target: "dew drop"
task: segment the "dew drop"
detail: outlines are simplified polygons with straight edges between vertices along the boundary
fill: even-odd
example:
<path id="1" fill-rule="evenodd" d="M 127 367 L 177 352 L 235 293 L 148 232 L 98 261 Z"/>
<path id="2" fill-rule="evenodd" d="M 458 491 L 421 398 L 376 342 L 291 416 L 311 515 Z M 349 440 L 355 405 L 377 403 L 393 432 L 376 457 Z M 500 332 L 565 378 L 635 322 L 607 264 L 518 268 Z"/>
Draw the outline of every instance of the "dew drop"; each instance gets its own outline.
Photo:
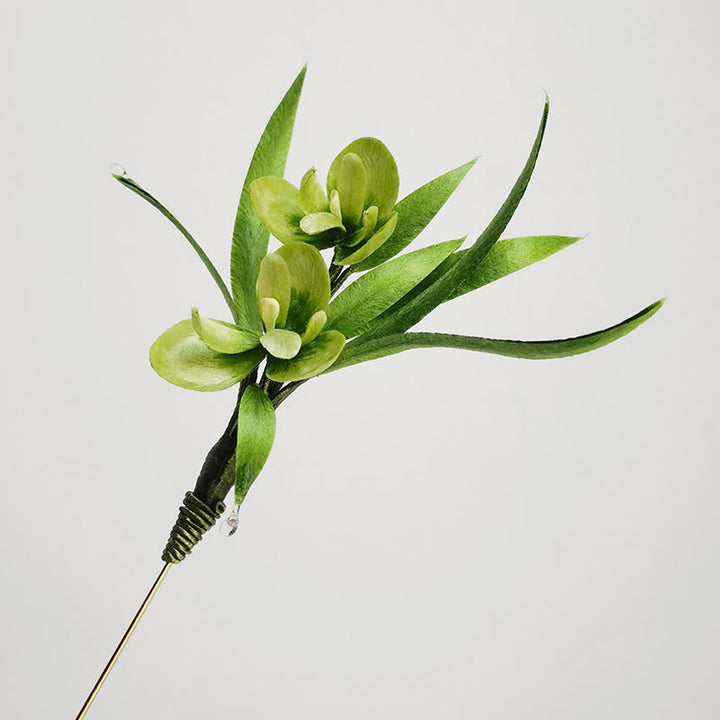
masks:
<path id="1" fill-rule="evenodd" d="M 125 178 L 129 177 L 125 167 L 117 163 L 115 163 L 110 166 L 110 171 L 113 176 L 118 177 Z"/>
<path id="2" fill-rule="evenodd" d="M 221 534 L 225 537 L 232 537 L 236 532 L 239 525 L 239 505 L 235 505 L 232 511 L 222 522 L 219 527 Z"/>

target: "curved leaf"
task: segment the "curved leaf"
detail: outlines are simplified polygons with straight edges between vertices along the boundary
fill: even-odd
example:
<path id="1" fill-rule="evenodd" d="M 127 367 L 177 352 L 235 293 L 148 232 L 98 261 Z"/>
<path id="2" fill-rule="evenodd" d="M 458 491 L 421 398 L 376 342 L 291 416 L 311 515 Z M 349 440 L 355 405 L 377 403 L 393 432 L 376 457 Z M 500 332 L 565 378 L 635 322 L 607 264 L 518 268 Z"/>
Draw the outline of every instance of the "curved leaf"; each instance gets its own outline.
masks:
<path id="1" fill-rule="evenodd" d="M 235 503 L 241 504 L 254 480 L 258 477 L 269 455 L 274 439 L 276 427 L 275 411 L 271 402 L 263 390 L 256 385 L 250 385 L 245 390 L 238 406 L 237 423 L 237 445 L 235 459 Z"/>
<path id="2" fill-rule="evenodd" d="M 367 329 L 371 321 L 404 296 L 456 250 L 463 243 L 462 239 L 438 244 L 417 250 L 394 259 L 361 276 L 334 298 L 328 308 L 328 328 L 336 329 L 348 338 L 358 335 Z"/>
<path id="3" fill-rule="evenodd" d="M 265 353 L 261 347 L 239 354 L 222 354 L 209 349 L 197 335 L 189 318 L 174 325 L 157 338 L 150 349 L 150 363 L 153 368 L 163 379 L 182 388 L 200 391 L 217 391 L 225 389 L 239 382 L 251 372 L 261 361 Z"/>
<path id="4" fill-rule="evenodd" d="M 379 338 L 355 347 L 350 344 L 326 373 L 339 369 L 412 349 L 437 347 L 469 350 L 527 359 L 547 359 L 567 357 L 591 351 L 613 342 L 634 330 L 658 311 L 665 300 L 658 300 L 635 315 L 611 327 L 585 335 L 566 339 L 535 341 L 525 341 L 497 339 L 448 334 L 428 333 L 402 333 Z"/>
<path id="5" fill-rule="evenodd" d="M 298 103 L 306 70 L 304 66 L 271 117 L 259 141 L 250 164 L 240 197 L 233 233 L 231 256 L 231 284 L 237 310 L 236 322 L 244 328 L 262 332 L 262 325 L 255 295 L 255 284 L 261 260 L 266 254 L 269 233 L 252 210 L 249 199 L 249 186 L 256 179 L 265 176 L 281 177 L 284 173 Z"/>
<path id="6" fill-rule="evenodd" d="M 497 241 L 509 222 L 525 192 L 537 160 L 545 129 L 549 110 L 549 101 L 547 97 L 540 124 L 529 158 L 504 203 L 483 232 L 458 262 L 451 267 L 430 286 L 375 325 L 354 343 L 364 342 L 386 335 L 393 335 L 404 331 L 412 327 L 436 307 L 452 296 L 455 290 L 465 278 L 473 275 L 492 247 Z"/>
<path id="7" fill-rule="evenodd" d="M 238 318 L 237 308 L 228 288 L 214 265 L 203 249 L 188 231 L 167 208 L 137 183 L 126 175 L 113 174 L 113 177 L 126 187 L 134 192 L 164 215 L 180 232 L 184 236 L 205 266 L 221 292 L 236 322 Z"/>
<path id="8" fill-rule="evenodd" d="M 440 210 L 478 159 L 474 159 L 438 177 L 417 189 L 398 202 L 395 209 L 398 213 L 398 223 L 393 235 L 379 248 L 368 257 L 354 266 L 353 270 L 359 272 L 368 270 L 381 264 L 398 254 L 420 234 Z"/>
<path id="9" fill-rule="evenodd" d="M 461 283 L 445 301 L 451 300 L 463 294 L 475 290 L 543 259 L 575 243 L 580 237 L 554 236 L 529 236 L 500 240 L 492 247 L 487 255 L 468 277 L 462 279 Z M 467 250 L 461 250 L 451 255 L 432 272 L 394 305 L 377 318 L 377 322 L 383 321 L 398 311 L 406 304 L 429 287 L 459 261 L 466 254 Z"/>

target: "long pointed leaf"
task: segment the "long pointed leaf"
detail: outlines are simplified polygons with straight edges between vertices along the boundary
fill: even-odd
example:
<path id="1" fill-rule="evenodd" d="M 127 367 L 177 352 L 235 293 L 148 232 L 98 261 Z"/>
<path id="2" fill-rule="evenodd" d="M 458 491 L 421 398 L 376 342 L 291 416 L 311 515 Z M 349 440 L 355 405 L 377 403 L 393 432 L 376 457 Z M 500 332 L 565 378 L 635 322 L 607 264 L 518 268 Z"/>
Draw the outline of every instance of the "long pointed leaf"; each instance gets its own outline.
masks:
<path id="1" fill-rule="evenodd" d="M 357 347 L 347 346 L 336 361 L 326 372 L 332 372 L 339 369 L 412 349 L 437 347 L 469 350 L 527 359 L 542 359 L 561 358 L 588 352 L 608 344 L 622 337 L 638 327 L 658 311 L 665 300 L 658 300 L 635 315 L 609 328 L 585 335 L 566 339 L 535 341 L 525 341 L 497 339 L 448 334 L 428 333 L 403 333 L 378 338 Z"/>
<path id="2" fill-rule="evenodd" d="M 235 459 L 235 500 L 238 505 L 242 502 L 250 487 L 261 471 L 269 455 L 274 439 L 276 427 L 275 411 L 271 402 L 263 390 L 258 385 L 250 385 L 244 391 L 238 407 L 237 424 L 237 447 Z"/>
<path id="3" fill-rule="evenodd" d="M 448 301 L 488 284 L 537 262 L 575 243 L 580 237 L 554 236 L 529 236 L 500 240 L 495 244 L 472 274 L 462 280 L 460 284 L 445 301 Z M 468 251 L 461 250 L 452 254 L 424 279 L 376 319 L 378 323 L 397 312 L 415 297 L 422 293 L 459 261 Z M 374 323 L 370 323 L 368 330 L 373 328 Z"/>
<path id="4" fill-rule="evenodd" d="M 474 159 L 438 177 L 417 189 L 401 200 L 394 209 L 399 213 L 397 225 L 391 237 L 369 257 L 353 266 L 353 271 L 360 272 L 376 267 L 398 254 L 422 232 L 443 206 L 478 159 Z"/>
<path id="5" fill-rule="evenodd" d="M 125 174 L 117 174 L 113 173 L 113 177 L 124 186 L 134 192 L 159 211 L 181 232 L 200 258 L 220 290 L 236 322 L 238 320 L 236 307 L 232 297 L 224 281 L 214 265 L 200 245 L 170 211 L 148 192 L 137 183 Z"/>
<path id="6" fill-rule="evenodd" d="M 255 294 L 255 285 L 261 261 L 266 254 L 269 234 L 252 209 L 249 198 L 249 186 L 256 179 L 263 176 L 283 176 L 292 134 L 297 107 L 306 71 L 304 66 L 272 115 L 260 139 L 250 164 L 240 197 L 233 233 L 231 257 L 231 275 L 233 295 L 238 311 L 237 324 L 246 329 L 263 331 Z"/>
<path id="7" fill-rule="evenodd" d="M 462 239 L 438 244 L 405 254 L 382 265 L 363 275 L 340 293 L 330 304 L 327 311 L 327 328 L 337 330 L 347 337 L 353 337 L 366 330 L 371 321 L 405 295 L 463 243 Z"/>
<path id="8" fill-rule="evenodd" d="M 413 326 L 440 304 L 452 296 L 458 286 L 467 278 L 472 276 L 505 229 L 524 194 L 532 174 L 540 150 L 549 112 L 549 101 L 546 97 L 542 118 L 529 158 L 504 203 L 483 232 L 460 260 L 451 267 L 428 288 L 355 340 L 353 344 L 362 344 L 376 338 L 403 332 Z"/>

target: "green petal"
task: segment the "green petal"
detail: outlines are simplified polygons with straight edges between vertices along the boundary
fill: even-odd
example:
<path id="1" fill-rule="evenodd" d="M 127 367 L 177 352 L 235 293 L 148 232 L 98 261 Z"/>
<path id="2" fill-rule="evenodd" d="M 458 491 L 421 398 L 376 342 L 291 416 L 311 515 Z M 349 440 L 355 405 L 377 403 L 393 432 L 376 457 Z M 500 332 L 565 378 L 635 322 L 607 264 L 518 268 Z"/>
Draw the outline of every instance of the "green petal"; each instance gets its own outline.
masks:
<path id="1" fill-rule="evenodd" d="M 375 206 L 370 206 L 363 214 L 363 225 L 347 237 L 344 244 L 347 247 L 354 247 L 370 237 L 376 227 L 378 215 L 378 208 Z"/>
<path id="2" fill-rule="evenodd" d="M 332 163 L 328 173 L 327 183 L 328 193 L 333 189 L 338 187 L 341 166 L 344 156 L 349 153 L 353 153 L 359 156 L 367 172 L 367 182 L 364 207 L 375 205 L 379 208 L 379 223 L 384 223 L 389 219 L 397 199 L 399 187 L 399 177 L 396 163 L 386 146 L 379 140 L 369 137 L 364 137 L 354 141 L 341 151 Z"/>
<path id="3" fill-rule="evenodd" d="M 395 211 L 386 223 L 369 238 L 358 250 L 344 258 L 340 255 L 334 262 L 339 265 L 350 265 L 365 259 L 382 245 L 392 234 L 396 226 L 398 216 Z"/>
<path id="4" fill-rule="evenodd" d="M 304 345 L 314 340 L 324 327 L 327 321 L 327 315 L 323 310 L 319 310 L 311 317 L 306 330 L 302 337 L 302 344 Z"/>
<path id="5" fill-rule="evenodd" d="M 335 214 L 328 212 L 316 212 L 304 216 L 300 221 L 300 228 L 309 235 L 315 235 L 334 228 L 338 228 L 345 229 L 342 222 Z"/>
<path id="6" fill-rule="evenodd" d="M 338 219 L 342 221 L 342 211 L 340 201 L 339 194 L 337 190 L 332 190 L 329 194 L 329 209 Z"/>
<path id="7" fill-rule="evenodd" d="M 252 182 L 249 189 L 249 195 L 252 206 L 263 224 L 276 238 L 282 242 L 302 241 L 305 235 L 300 228 L 300 221 L 304 214 L 300 202 L 298 189 L 283 178 L 269 176 L 260 178 Z"/>
<path id="8" fill-rule="evenodd" d="M 283 246 L 275 253 L 284 259 L 289 269 L 291 285 L 291 294 L 287 320 L 284 326 L 302 335 L 305 331 L 310 318 L 319 310 L 325 310 L 329 302 L 330 294 L 330 282 L 327 268 L 319 251 L 310 245 L 303 243 L 294 243 Z"/>
<path id="9" fill-rule="evenodd" d="M 547 359 L 567 357 L 591 351 L 604 346 L 628 334 L 654 315 L 665 301 L 660 299 L 633 316 L 611 327 L 585 335 L 566 339 L 535 341 L 522 341 L 432 333 L 402 333 L 382 337 L 359 344 L 350 343 L 330 371 L 416 348 L 425 348 L 436 347 L 462 349 L 527 359 Z"/>
<path id="10" fill-rule="evenodd" d="M 269 332 L 275 329 L 276 324 L 280 311 L 280 306 L 278 302 L 275 298 L 264 297 L 259 299 L 260 313 L 266 332 Z"/>
<path id="11" fill-rule="evenodd" d="M 222 354 L 209 349 L 196 333 L 190 319 L 186 319 L 169 328 L 154 342 L 150 349 L 150 364 L 163 379 L 182 388 L 200 391 L 217 391 L 225 389 L 239 382 L 251 372 L 263 359 L 264 351 L 259 347 L 240 354 Z"/>
<path id="12" fill-rule="evenodd" d="M 371 321 L 402 298 L 427 276 L 462 244 L 463 240 L 455 240 L 424 248 L 398 257 L 361 276 L 334 298 L 328 308 L 328 328 L 336 329 L 349 338 L 358 335 L 366 330 Z"/>
<path id="13" fill-rule="evenodd" d="M 282 360 L 272 357 L 268 357 L 267 370 L 267 377 L 278 382 L 289 382 L 308 379 L 321 373 L 333 364 L 341 352 L 345 342 L 344 336 L 336 331 L 327 331 L 321 333 L 311 342 L 303 346 L 295 358 L 288 360 Z"/>
<path id="14" fill-rule="evenodd" d="M 342 211 L 343 222 L 351 227 L 355 227 L 360 224 L 364 207 L 367 185 L 367 172 L 364 164 L 359 155 L 349 152 L 343 156 L 337 171 L 336 186 L 340 199 Z"/>
<path id="15" fill-rule="evenodd" d="M 263 258 L 256 284 L 257 299 L 268 298 L 273 298 L 279 303 L 279 310 L 275 322 L 282 327 L 286 321 L 291 295 L 291 281 L 289 269 L 284 259 L 276 253 L 271 253 Z"/>
<path id="16" fill-rule="evenodd" d="M 210 349 L 223 354 L 237 354 L 257 347 L 259 340 L 256 334 L 248 331 L 244 331 L 226 322 L 207 318 L 202 318 L 196 308 L 192 308 L 191 315 L 191 321 L 194 330 L 199 337 Z"/>
<path id="17" fill-rule="evenodd" d="M 312 168 L 305 173 L 302 179 L 299 190 L 300 205 L 306 214 L 320 212 L 324 212 L 328 210 L 328 201 L 322 188 L 317 178 L 316 169 Z"/>
<path id="18" fill-rule="evenodd" d="M 241 504 L 250 487 L 260 473 L 269 455 L 274 439 L 276 428 L 275 412 L 271 402 L 263 390 L 254 384 L 246 388 L 238 405 L 237 424 L 237 442 L 235 458 L 235 503 Z"/>
<path id="19" fill-rule="evenodd" d="M 358 271 L 363 271 L 373 268 L 395 256 L 417 237 L 436 215 L 475 163 L 476 159 L 467 163 L 436 178 L 417 189 L 398 202 L 395 208 L 399 215 L 397 227 L 391 238 L 379 249 L 354 269 Z"/>
<path id="20" fill-rule="evenodd" d="M 283 359 L 289 359 L 295 357 L 300 349 L 302 343 L 300 335 L 289 330 L 279 329 L 274 329 L 260 336 L 260 343 L 272 356 Z"/>
<path id="21" fill-rule="evenodd" d="M 294 124 L 295 116 L 306 70 L 304 66 L 273 113 L 264 130 L 254 152 L 243 186 L 239 201 L 233 233 L 231 260 L 232 291 L 237 307 L 237 324 L 244 328 L 262 332 L 262 326 L 256 302 L 255 285 L 261 260 L 267 254 L 268 233 L 251 207 L 249 197 L 249 186 L 253 180 L 265 176 L 283 176 Z"/>

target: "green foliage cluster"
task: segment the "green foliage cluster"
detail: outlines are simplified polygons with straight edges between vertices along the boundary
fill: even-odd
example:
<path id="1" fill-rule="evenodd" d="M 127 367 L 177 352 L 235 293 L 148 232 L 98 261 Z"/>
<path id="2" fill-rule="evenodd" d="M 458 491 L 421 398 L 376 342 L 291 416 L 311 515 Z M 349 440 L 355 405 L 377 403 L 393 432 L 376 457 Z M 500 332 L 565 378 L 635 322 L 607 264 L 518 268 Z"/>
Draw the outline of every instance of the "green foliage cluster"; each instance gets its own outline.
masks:
<path id="1" fill-rule="evenodd" d="M 530 156 L 502 206 L 472 245 L 461 250 L 465 237 L 400 254 L 429 224 L 474 164 L 475 159 L 434 179 L 397 202 L 399 183 L 397 166 L 387 147 L 376 138 L 362 137 L 348 144 L 329 165 L 325 190 L 311 167 L 296 187 L 282 177 L 305 73 L 303 68 L 269 120 L 255 151 L 242 189 L 233 232 L 230 291 L 203 250 L 173 215 L 152 196 L 126 175 L 114 176 L 162 212 L 186 237 L 207 267 L 226 300 L 234 322 L 201 317 L 197 310 L 162 334 L 150 348 L 150 364 L 161 377 L 180 387 L 201 391 L 218 391 L 243 382 L 237 412 L 236 501 L 240 503 L 262 468 L 273 444 L 276 400 L 308 378 L 410 349 L 434 347 L 456 348 L 530 359 L 566 357 L 596 349 L 629 333 L 654 314 L 663 303 L 659 300 L 626 320 L 605 329 L 575 338 L 531 342 L 423 332 L 407 332 L 437 306 L 543 259 L 574 243 L 580 238 L 551 235 L 500 239 L 529 183 L 543 139 L 549 108 L 547 99 Z M 276 252 L 266 253 L 270 233 L 283 244 Z M 320 251 L 331 249 L 333 257 L 327 266 Z M 360 276 L 338 293 L 351 274 Z M 262 378 L 257 382 L 258 367 L 265 361 Z"/>

